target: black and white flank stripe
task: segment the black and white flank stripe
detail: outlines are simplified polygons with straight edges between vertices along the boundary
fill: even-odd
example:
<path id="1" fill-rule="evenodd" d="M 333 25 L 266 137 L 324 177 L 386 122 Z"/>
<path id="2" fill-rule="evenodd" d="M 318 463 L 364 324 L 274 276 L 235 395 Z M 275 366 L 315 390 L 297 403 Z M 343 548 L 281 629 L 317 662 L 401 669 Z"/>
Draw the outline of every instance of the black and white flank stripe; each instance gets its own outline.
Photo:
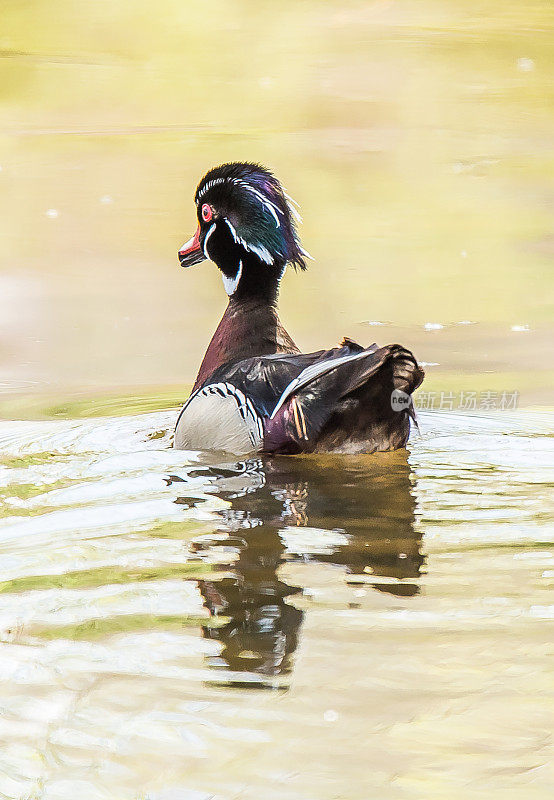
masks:
<path id="1" fill-rule="evenodd" d="M 219 382 L 204 386 L 195 392 L 187 401 L 178 418 L 175 434 L 175 446 L 182 449 L 205 450 L 222 450 L 240 455 L 261 450 L 263 439 L 263 422 L 250 399 L 239 389 L 229 382 Z"/>

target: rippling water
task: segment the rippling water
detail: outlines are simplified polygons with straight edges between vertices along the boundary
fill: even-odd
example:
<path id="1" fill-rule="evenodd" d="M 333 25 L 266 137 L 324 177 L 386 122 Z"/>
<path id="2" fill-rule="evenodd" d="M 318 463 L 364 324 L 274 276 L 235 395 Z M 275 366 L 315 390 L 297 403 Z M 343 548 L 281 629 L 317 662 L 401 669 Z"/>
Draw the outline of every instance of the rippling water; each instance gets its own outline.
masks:
<path id="1" fill-rule="evenodd" d="M 51 419 L 0 422 L 0 800 L 550 800 L 554 779 L 550 773 L 554 560 L 553 415 L 527 410 L 488 414 L 420 413 L 421 435 L 412 437 L 409 452 L 362 457 L 294 457 L 240 462 L 170 449 L 176 411 L 159 411 L 183 401 L 227 298 L 213 264 L 181 271 L 175 253 L 194 228 L 193 190 L 203 171 L 226 160 L 257 160 L 271 167 L 303 209 L 302 242 L 316 259 L 305 274 L 284 276 L 280 308 L 285 325 L 305 352 L 331 346 L 346 334 L 364 343 L 402 341 L 427 365 L 422 393 L 454 396 L 453 407 L 463 412 L 462 391 L 478 397 L 477 411 L 509 391 L 522 406 L 553 406 L 553 254 L 554 6 L 550 0 L 372 0 L 253 2 L 3 0 L 0 51 L 0 417 Z"/>
<path id="2" fill-rule="evenodd" d="M 529 412 L 482 416 L 423 412 L 409 451 L 362 457 L 285 457 L 237 462 L 169 448 L 174 412 L 99 420 L 0 423 L 1 645 L 0 796 L 12 798 L 192 798 L 378 798 L 548 797 L 547 764 L 553 717 L 546 701 L 552 687 L 548 648 L 552 639 L 554 560 L 552 536 L 554 467 L 552 416 Z"/>

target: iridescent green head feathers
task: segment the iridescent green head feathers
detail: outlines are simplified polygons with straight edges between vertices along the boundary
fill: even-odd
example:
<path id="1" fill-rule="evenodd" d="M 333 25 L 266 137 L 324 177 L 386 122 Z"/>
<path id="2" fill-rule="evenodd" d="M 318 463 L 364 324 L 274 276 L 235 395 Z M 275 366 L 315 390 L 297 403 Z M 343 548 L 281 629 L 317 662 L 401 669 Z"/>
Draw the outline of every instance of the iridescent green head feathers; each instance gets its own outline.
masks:
<path id="1" fill-rule="evenodd" d="M 184 245 L 179 254 L 182 266 L 189 266 L 205 257 L 213 260 L 222 272 L 226 291 L 231 295 L 262 290 L 264 283 L 269 286 L 279 281 L 288 263 L 299 269 L 306 269 L 305 259 L 310 257 L 300 245 L 295 223 L 300 217 L 291 199 L 287 196 L 278 180 L 267 169 L 253 163 L 228 163 L 210 170 L 201 180 L 195 194 L 199 227 L 194 237 Z"/>

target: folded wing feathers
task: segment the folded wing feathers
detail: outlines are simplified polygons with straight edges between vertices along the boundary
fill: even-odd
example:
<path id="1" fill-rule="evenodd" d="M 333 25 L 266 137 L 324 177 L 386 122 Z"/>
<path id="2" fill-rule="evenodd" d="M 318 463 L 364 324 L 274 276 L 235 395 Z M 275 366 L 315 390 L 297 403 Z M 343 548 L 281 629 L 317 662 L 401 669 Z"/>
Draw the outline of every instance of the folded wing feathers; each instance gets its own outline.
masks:
<path id="1" fill-rule="evenodd" d="M 317 378 L 348 362 L 355 361 L 373 354 L 378 349 L 376 344 L 371 347 L 355 353 L 342 356 L 317 362 L 307 367 L 294 379 L 289 383 L 281 395 L 269 419 L 273 419 L 282 406 L 291 395 Z"/>

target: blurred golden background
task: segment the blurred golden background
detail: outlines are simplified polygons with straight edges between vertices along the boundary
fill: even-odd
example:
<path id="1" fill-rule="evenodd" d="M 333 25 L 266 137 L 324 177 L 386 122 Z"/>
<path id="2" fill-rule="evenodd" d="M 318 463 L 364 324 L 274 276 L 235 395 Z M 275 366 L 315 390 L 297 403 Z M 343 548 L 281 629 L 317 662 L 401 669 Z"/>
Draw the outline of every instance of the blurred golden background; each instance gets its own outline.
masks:
<path id="1" fill-rule="evenodd" d="M 195 229 L 193 193 L 201 174 L 218 162 L 239 159 L 259 161 L 273 170 L 302 207 L 302 242 L 315 258 L 305 276 L 287 272 L 281 292 L 281 319 L 303 350 L 330 346 L 346 334 L 366 343 L 401 340 L 428 364 L 427 389 L 518 390 L 523 404 L 552 403 L 554 149 L 554 7 L 550 1 L 502 4 L 499 0 L 382 0 L 375 2 L 226 2 L 39 0 L 4 0 L 2 5 L 0 139 L 1 145 L 0 378 L 5 413 L 23 413 L 47 397 L 72 398 L 85 394 L 135 396 L 173 403 L 184 397 L 227 300 L 216 268 L 207 262 L 186 273 L 178 267 L 177 248 Z"/>

